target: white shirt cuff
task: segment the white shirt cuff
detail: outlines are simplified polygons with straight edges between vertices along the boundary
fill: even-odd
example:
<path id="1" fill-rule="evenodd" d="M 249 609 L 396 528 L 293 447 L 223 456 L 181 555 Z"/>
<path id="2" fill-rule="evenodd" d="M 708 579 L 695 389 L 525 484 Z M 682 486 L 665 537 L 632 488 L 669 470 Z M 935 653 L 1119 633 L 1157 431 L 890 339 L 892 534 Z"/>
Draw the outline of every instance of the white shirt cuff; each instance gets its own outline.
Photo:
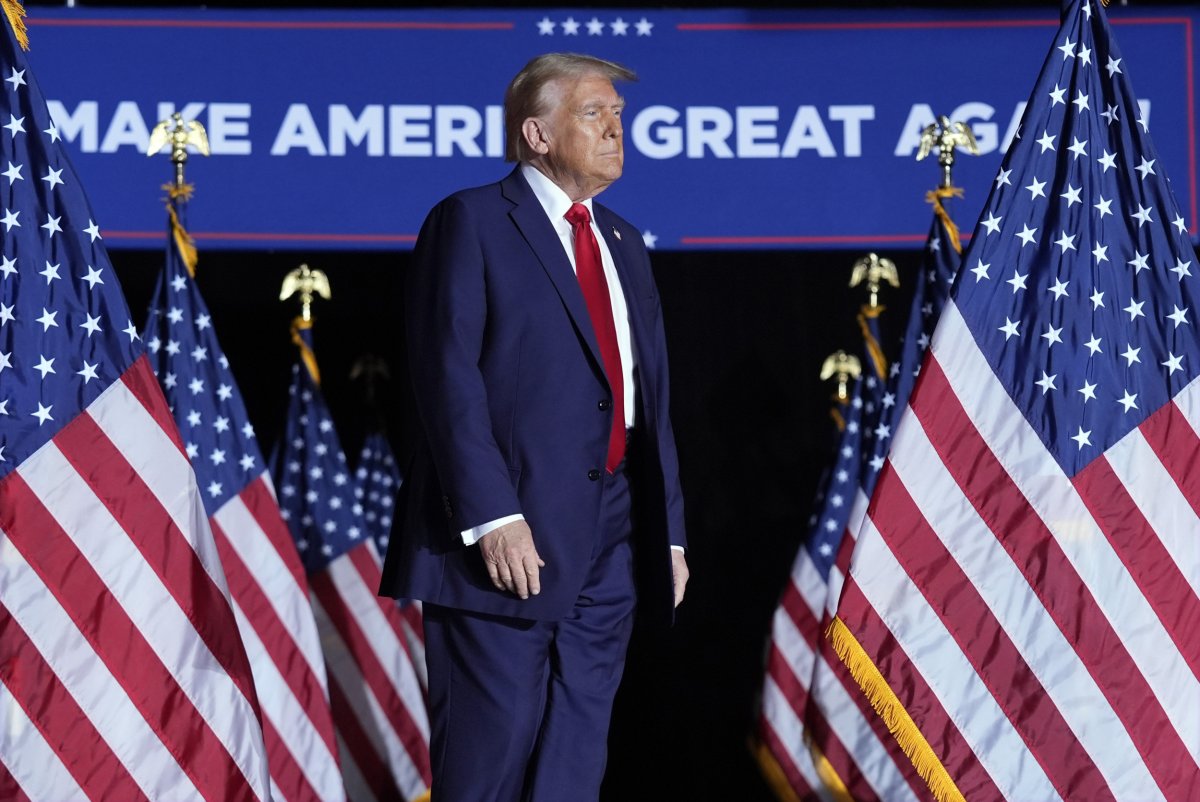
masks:
<path id="1" fill-rule="evenodd" d="M 478 542 L 482 537 L 506 524 L 525 519 L 522 514 L 506 516 L 460 532 L 465 545 L 472 545 Z"/>

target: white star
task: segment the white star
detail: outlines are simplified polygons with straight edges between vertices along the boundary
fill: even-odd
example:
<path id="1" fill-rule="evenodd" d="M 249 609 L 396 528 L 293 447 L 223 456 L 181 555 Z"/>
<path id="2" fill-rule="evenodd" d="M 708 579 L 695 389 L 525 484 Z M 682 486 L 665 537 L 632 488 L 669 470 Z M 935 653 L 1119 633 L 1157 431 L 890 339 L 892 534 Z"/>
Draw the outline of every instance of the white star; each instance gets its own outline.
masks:
<path id="1" fill-rule="evenodd" d="M 168 389 L 172 389 L 177 386 L 177 379 L 176 374 L 168 372 L 163 380 L 164 387 Z"/>
<path id="2" fill-rule="evenodd" d="M 1065 104 L 1064 96 L 1066 90 L 1059 87 L 1056 82 L 1055 88 L 1049 94 L 1052 102 L 1052 106 L 1060 104 Z"/>
<path id="3" fill-rule="evenodd" d="M 1138 227 L 1140 228 L 1143 224 L 1153 221 L 1151 215 L 1153 209 L 1144 207 L 1138 204 L 1138 211 L 1129 216 L 1134 219 L 1138 220 Z"/>
<path id="4" fill-rule="evenodd" d="M 1093 207 L 1098 210 L 1101 219 L 1107 215 L 1111 215 L 1111 205 L 1112 201 L 1105 199 L 1101 196 L 1098 202 Z"/>
<path id="5" fill-rule="evenodd" d="M 993 211 L 989 213 L 988 218 L 981 221 L 982 225 L 987 229 L 989 234 L 999 232 L 1000 224 L 1003 218 L 995 215 Z"/>
<path id="6" fill-rule="evenodd" d="M 210 456 L 210 458 L 214 465 L 224 464 L 225 460 L 225 452 L 220 449 L 215 449 Z"/>
<path id="7" fill-rule="evenodd" d="M 1060 197 L 1068 201 L 1068 209 L 1076 203 L 1081 203 L 1080 196 L 1081 188 L 1075 188 L 1069 182 L 1068 184 L 1067 191 L 1061 194 Z"/>
<path id="8" fill-rule="evenodd" d="M 1085 397 L 1083 403 L 1095 399 L 1095 390 L 1098 385 L 1093 383 L 1089 383 L 1085 380 L 1084 386 L 1077 391 Z"/>
<path id="9" fill-rule="evenodd" d="M 1108 153 L 1106 149 L 1103 156 L 1096 161 L 1103 167 L 1102 173 L 1106 173 L 1110 168 L 1115 169 L 1115 154 Z"/>
<path id="10" fill-rule="evenodd" d="M 222 416 L 218 416 L 214 423 L 214 427 L 217 432 L 224 432 L 229 430 L 229 418 Z"/>
<path id="11" fill-rule="evenodd" d="M 182 275 L 183 274 L 177 274 L 172 278 L 171 283 L 172 289 L 178 292 L 182 292 L 186 285 L 186 281 Z"/>
<path id="12" fill-rule="evenodd" d="M 193 360 L 197 362 L 204 361 L 207 359 L 207 349 L 198 345 L 191 353 Z"/>
<path id="13" fill-rule="evenodd" d="M 7 209 L 6 208 L 4 217 L 0 220 L 5 226 L 5 230 L 8 231 L 15 226 L 16 227 L 20 227 L 20 223 L 18 219 L 20 212 Z"/>
<path id="14" fill-rule="evenodd" d="M 52 191 L 57 185 L 66 183 L 61 179 L 62 169 L 56 170 L 48 167 L 47 175 L 43 176 L 41 180 L 49 183 L 49 187 Z"/>
<path id="15" fill-rule="evenodd" d="M 24 78 L 25 71 L 23 70 L 18 71 L 14 69 L 10 70 L 10 76 L 4 80 L 8 83 L 12 83 L 12 89 L 16 90 L 17 86 L 26 85 Z"/>
<path id="16" fill-rule="evenodd" d="M 199 449 L 197 445 L 193 443 L 187 443 L 185 447 L 188 458 L 194 460 L 198 458 L 199 453 Z"/>
<path id="17" fill-rule="evenodd" d="M 44 380 L 48 374 L 56 373 L 53 367 L 54 358 L 48 359 L 42 354 L 40 357 L 40 362 L 33 368 L 41 373 L 41 378 Z"/>
<path id="18" fill-rule="evenodd" d="M 1109 125 L 1118 120 L 1118 109 L 1116 105 L 1106 105 L 1106 110 L 1100 114 L 1105 118 Z"/>
<path id="19" fill-rule="evenodd" d="M 1082 64 L 1090 64 L 1091 50 L 1081 44 L 1081 46 L 1078 52 L 1078 55 Z"/>
<path id="20" fill-rule="evenodd" d="M 1101 349 L 1102 340 L 1093 334 L 1090 340 L 1085 343 L 1085 346 L 1090 350 L 1090 356 L 1093 356 L 1098 353 L 1102 353 L 1102 347 Z"/>
<path id="21" fill-rule="evenodd" d="M 1064 44 L 1056 48 L 1063 53 L 1064 62 L 1068 58 L 1074 57 L 1075 53 L 1075 44 L 1068 38 L 1065 39 Z"/>
<path id="22" fill-rule="evenodd" d="M 1040 335 L 1043 338 L 1047 340 L 1047 347 L 1050 348 L 1054 344 L 1062 342 L 1061 336 L 1062 328 L 1055 329 L 1052 325 L 1047 324 L 1047 331 Z"/>
<path id="23" fill-rule="evenodd" d="M 1081 112 L 1089 108 L 1089 98 L 1081 90 L 1077 92 L 1077 97 L 1072 102 L 1077 108 L 1077 113 Z"/>
<path id="24" fill-rule="evenodd" d="M 594 17 L 586 23 L 589 36 L 598 36 L 603 34 L 604 27 L 604 23 L 596 17 Z"/>
<path id="25" fill-rule="evenodd" d="M 1143 270 L 1149 269 L 1149 266 L 1147 262 L 1148 254 L 1142 254 L 1139 252 L 1135 252 L 1135 258 L 1126 263 L 1135 269 L 1135 275 Z"/>
<path id="26" fill-rule="evenodd" d="M 242 435 L 248 439 L 253 439 L 255 435 L 254 429 L 250 423 L 246 423 L 242 428 Z"/>
<path id="27" fill-rule="evenodd" d="M 1178 276 L 1180 281 L 1182 281 L 1184 277 L 1187 277 L 1191 275 L 1189 268 L 1191 263 L 1190 261 L 1184 262 L 1179 258 L 1177 257 L 1176 265 L 1170 269 L 1170 272 L 1175 272 Z"/>
<path id="28" fill-rule="evenodd" d="M 1140 358 L 1139 356 L 1140 348 L 1133 348 L 1131 344 L 1127 346 L 1127 350 L 1120 355 L 1127 360 L 1127 367 L 1130 366 L 1136 362 L 1140 364 Z"/>
<path id="29" fill-rule="evenodd" d="M 47 285 L 49 285 L 52 280 L 61 279 L 59 272 L 60 264 L 50 264 L 47 260 L 45 269 L 38 273 L 46 278 Z"/>
<path id="30" fill-rule="evenodd" d="M 1034 383 L 1041 387 L 1044 396 L 1049 390 L 1057 389 L 1054 382 L 1058 375 L 1048 375 L 1046 371 L 1042 371 L 1042 378 Z"/>
<path id="31" fill-rule="evenodd" d="M 620 36 L 625 36 L 629 24 L 624 21 L 620 16 L 614 22 L 610 23 L 613 35 Z"/>
<path id="32" fill-rule="evenodd" d="M 636 31 L 638 36 L 650 36 L 653 23 L 650 22 L 644 17 L 637 22 L 635 24 Z"/>
<path id="33" fill-rule="evenodd" d="M 8 124 L 2 127 L 10 131 L 12 139 L 15 139 L 15 136 L 19 133 L 24 133 L 23 123 L 24 121 L 24 117 L 18 118 L 10 114 L 10 120 Z"/>
<path id="34" fill-rule="evenodd" d="M 191 380 L 188 386 L 193 395 L 197 395 L 204 390 L 204 381 L 197 377 Z"/>
<path id="35" fill-rule="evenodd" d="M 177 307 L 172 307 L 167 314 L 168 321 L 172 324 L 177 324 L 183 320 L 183 313 L 181 309 Z"/>
<path id="36" fill-rule="evenodd" d="M 48 231 L 48 238 L 52 238 L 54 234 L 62 231 L 59 223 L 61 219 L 61 216 L 57 217 L 47 214 L 47 222 L 40 227 Z"/>
<path id="37" fill-rule="evenodd" d="M 1069 296 L 1067 289 L 1068 283 L 1056 278 L 1055 284 L 1047 288 L 1047 290 L 1055 294 L 1055 300 L 1059 300 L 1065 296 Z"/>
<path id="38" fill-rule="evenodd" d="M 1117 400 L 1117 403 L 1124 405 L 1124 412 L 1128 412 L 1131 409 L 1137 409 L 1136 398 L 1137 398 L 1136 394 L 1130 394 L 1128 390 L 1126 390 L 1123 398 Z"/>
<path id="39" fill-rule="evenodd" d="M 0 303 L 0 325 L 3 325 L 15 319 L 14 315 L 12 314 L 15 304 L 6 306 L 2 303 Z"/>
<path id="40" fill-rule="evenodd" d="M 24 165 L 15 165 L 11 162 L 8 162 L 8 168 L 1 174 L 8 178 L 10 186 L 17 180 L 25 180 L 21 173 Z"/>
<path id="41" fill-rule="evenodd" d="M 1028 274 L 1021 275 L 1018 271 L 1014 270 L 1013 277 L 1005 282 L 1009 283 L 1013 288 L 1014 295 L 1018 290 L 1022 290 L 1026 289 L 1026 281 L 1028 277 Z"/>
<path id="42" fill-rule="evenodd" d="M 1031 200 L 1035 199 L 1038 197 L 1046 197 L 1046 196 L 1043 190 L 1047 182 L 1038 181 L 1037 177 L 1035 176 L 1031 184 L 1024 188 L 1031 192 Z"/>
<path id="43" fill-rule="evenodd" d="M 1084 431 L 1081 426 L 1080 426 L 1076 435 L 1073 435 L 1070 439 L 1076 441 L 1080 451 L 1086 445 L 1091 445 L 1090 438 L 1091 431 Z"/>
<path id="44" fill-rule="evenodd" d="M 1068 250 L 1075 250 L 1074 241 L 1075 235 L 1068 236 L 1064 230 L 1055 244 L 1061 248 L 1061 252 L 1064 253 Z"/>
<path id="45" fill-rule="evenodd" d="M 332 422 L 328 419 L 322 419 L 318 425 L 318 427 L 322 433 L 327 433 L 331 431 L 333 427 Z"/>
<path id="46" fill-rule="evenodd" d="M 86 384 L 93 378 L 98 378 L 96 371 L 98 364 L 88 364 L 85 359 L 83 369 L 77 372 L 76 375 L 81 376 Z"/>
<path id="47" fill-rule="evenodd" d="M 1175 322 L 1175 328 L 1179 328 L 1179 325 L 1189 323 L 1186 319 L 1186 314 L 1189 312 L 1187 308 L 1180 309 L 1177 305 L 1173 305 L 1173 313 L 1165 317 Z"/>
<path id="48" fill-rule="evenodd" d="M 52 121 L 49 128 L 44 130 L 43 132 L 50 136 L 51 143 L 61 140 L 58 133 L 56 124 Z"/>
<path id="49" fill-rule="evenodd" d="M 890 427 L 881 423 L 875 428 L 874 433 L 880 440 L 888 438 L 890 435 Z"/>
<path id="50" fill-rule="evenodd" d="M 102 239 L 98 225 L 93 220 L 89 219 L 89 226 L 82 230 L 90 236 L 90 242 L 95 242 L 96 239 Z"/>
<path id="51" fill-rule="evenodd" d="M 1035 141 L 1042 147 L 1042 153 L 1056 150 L 1054 144 L 1055 136 L 1048 133 L 1048 131 L 1044 131 L 1043 137 Z"/>
<path id="52" fill-rule="evenodd" d="M 1022 247 L 1031 243 L 1036 244 L 1035 235 L 1038 229 L 1032 228 L 1025 224 L 1022 231 L 1014 235 L 1022 240 Z"/>
<path id="53" fill-rule="evenodd" d="M 1108 246 L 1102 245 L 1097 241 L 1091 255 L 1095 258 L 1097 264 L 1104 261 L 1109 261 L 1107 255 L 1107 250 Z"/>
<path id="54" fill-rule="evenodd" d="M 171 356 L 177 356 L 181 351 L 181 346 L 179 342 L 175 340 L 168 340 L 166 347 L 166 351 Z"/>
<path id="55" fill-rule="evenodd" d="M 129 336 L 131 343 L 136 340 L 140 340 L 141 338 L 137 331 L 136 327 L 132 320 L 130 320 L 126 328 L 122 332 Z"/>
<path id="56" fill-rule="evenodd" d="M 1084 2 L 1082 6 L 1082 10 L 1086 18 L 1090 21 L 1092 14 L 1092 9 L 1089 2 Z"/>
<path id="57" fill-rule="evenodd" d="M 88 265 L 86 275 L 82 277 L 82 280 L 88 282 L 89 286 L 89 289 L 93 289 L 97 283 L 101 284 L 105 283 L 101 277 L 101 270 Z"/>
<path id="58" fill-rule="evenodd" d="M 543 17 L 537 24 L 539 31 L 539 35 L 553 35 L 554 29 L 556 24 L 547 17 Z"/>
<path id="59" fill-rule="evenodd" d="M 53 405 L 45 406 L 39 402 L 38 405 L 38 410 L 30 414 L 39 419 L 39 426 L 43 425 L 48 420 L 54 420 L 53 416 L 50 414 L 53 407 Z"/>
<path id="60" fill-rule="evenodd" d="M 1011 170 L 1001 169 L 995 181 L 996 186 L 1009 185 L 1011 184 L 1009 177 L 1011 174 Z"/>
<path id="61" fill-rule="evenodd" d="M 218 387 L 217 394 L 219 399 L 226 402 L 232 395 L 232 388 L 230 385 L 222 384 Z"/>
<path id="62" fill-rule="evenodd" d="M 1006 315 L 1006 324 L 998 329 L 998 330 L 1004 333 L 1006 342 L 1013 336 L 1020 336 L 1018 329 L 1020 323 L 1010 320 Z"/>
<path id="63" fill-rule="evenodd" d="M 581 22 L 575 21 L 573 17 L 569 17 L 561 23 L 564 35 L 577 35 Z"/>
<path id="64" fill-rule="evenodd" d="M 1087 140 L 1080 141 L 1076 137 L 1072 136 L 1072 144 L 1068 149 L 1074 156 L 1077 160 L 1081 156 L 1087 155 L 1086 150 Z"/>
<path id="65" fill-rule="evenodd" d="M 51 312 L 43 306 L 43 315 L 35 320 L 43 325 L 43 332 L 47 331 L 51 327 L 59 327 L 56 321 L 57 311 Z"/>
<path id="66" fill-rule="evenodd" d="M 1140 118 L 1135 122 L 1141 126 L 1144 132 L 1148 132 L 1148 122 L 1144 118 Z"/>
<path id="67" fill-rule="evenodd" d="M 974 273 L 976 276 L 977 283 L 981 280 L 989 277 L 987 272 L 990 267 L 990 264 L 984 264 L 980 258 L 977 262 L 976 268 L 972 268 L 970 272 Z"/>
<path id="68" fill-rule="evenodd" d="M 255 466 L 256 458 L 248 454 L 247 454 L 240 457 L 239 463 L 243 470 L 246 471 L 252 470 Z"/>
<path id="69" fill-rule="evenodd" d="M 655 249 L 658 236 L 654 234 L 651 231 L 647 230 L 642 233 L 644 245 L 648 249 Z"/>
<path id="70" fill-rule="evenodd" d="M 102 330 L 99 324 L 99 316 L 93 318 L 90 314 L 85 313 L 87 319 L 85 323 L 79 325 L 87 331 L 87 335 L 90 339 L 91 335 Z"/>
<path id="71" fill-rule="evenodd" d="M 187 419 L 189 425 L 194 427 L 200 425 L 202 418 L 200 412 L 196 410 L 193 410 L 188 414 Z"/>
<path id="72" fill-rule="evenodd" d="M 1182 370 L 1181 362 L 1183 357 L 1172 354 L 1168 354 L 1168 360 L 1159 364 L 1169 369 L 1169 375 L 1171 375 L 1178 370 Z"/>
<path id="73" fill-rule="evenodd" d="M 1103 302 L 1103 292 L 1099 291 L 1097 287 L 1090 299 L 1093 304 L 1094 310 L 1106 306 Z"/>
<path id="74" fill-rule="evenodd" d="M 210 494 L 214 498 L 222 494 L 222 484 L 215 481 L 215 480 L 210 483 L 207 489 Z"/>
<path id="75" fill-rule="evenodd" d="M 1130 322 L 1132 322 L 1138 317 L 1144 317 L 1145 315 L 1142 309 L 1145 302 L 1138 302 L 1131 299 L 1129 306 L 1128 306 L 1122 310 L 1130 314 Z"/>
<path id="76" fill-rule="evenodd" d="M 11 368 L 11 351 L 9 352 L 0 352 L 0 373 L 2 373 L 5 368 Z"/>
<path id="77" fill-rule="evenodd" d="M 1149 175 L 1156 173 L 1153 167 L 1155 160 L 1148 160 L 1142 156 L 1141 163 L 1134 169 L 1140 173 L 1143 180 Z"/>
<path id="78" fill-rule="evenodd" d="M 1176 219 L 1172 223 L 1178 230 L 1181 235 L 1187 233 L 1187 231 L 1184 219 L 1182 215 L 1178 215 Z"/>

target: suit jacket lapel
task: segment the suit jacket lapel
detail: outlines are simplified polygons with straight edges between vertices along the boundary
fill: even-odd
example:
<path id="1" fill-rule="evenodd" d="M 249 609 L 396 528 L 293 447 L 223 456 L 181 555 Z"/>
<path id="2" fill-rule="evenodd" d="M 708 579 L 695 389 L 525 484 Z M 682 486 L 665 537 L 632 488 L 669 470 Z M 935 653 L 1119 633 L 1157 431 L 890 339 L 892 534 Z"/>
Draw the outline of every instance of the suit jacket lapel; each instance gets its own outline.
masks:
<path id="1" fill-rule="evenodd" d="M 588 347 L 594 366 L 604 375 L 600 353 L 593 327 L 580 286 L 559 238 L 540 203 L 522 176 L 519 167 L 501 182 L 502 194 L 515 205 L 509 214 L 553 283 L 581 338 Z"/>
<path id="2" fill-rule="evenodd" d="M 612 256 L 629 312 L 629 324 L 638 360 L 650 358 L 646 347 L 647 339 L 645 308 L 646 299 L 641 296 L 642 283 L 634 277 L 624 242 L 615 235 L 616 229 L 610 217 L 607 209 L 593 201 L 593 209 L 597 224 Z"/>

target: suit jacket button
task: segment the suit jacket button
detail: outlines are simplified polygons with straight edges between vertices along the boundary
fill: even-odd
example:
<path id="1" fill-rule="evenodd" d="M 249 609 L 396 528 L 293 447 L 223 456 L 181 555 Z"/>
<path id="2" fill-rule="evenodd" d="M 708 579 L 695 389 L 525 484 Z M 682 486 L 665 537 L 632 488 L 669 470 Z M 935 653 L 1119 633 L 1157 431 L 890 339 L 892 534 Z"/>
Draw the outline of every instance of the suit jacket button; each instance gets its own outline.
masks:
<path id="1" fill-rule="evenodd" d="M 590 469 L 587 475 L 589 480 L 594 481 L 599 480 L 601 476 L 601 472 L 597 469 Z"/>
<path id="2" fill-rule="evenodd" d="M 600 411 L 607 411 L 611 408 L 612 404 L 609 399 L 603 399 L 598 402 L 598 407 Z"/>
<path id="3" fill-rule="evenodd" d="M 449 519 L 453 518 L 453 508 L 449 497 L 445 496 L 442 498 L 445 515 Z"/>

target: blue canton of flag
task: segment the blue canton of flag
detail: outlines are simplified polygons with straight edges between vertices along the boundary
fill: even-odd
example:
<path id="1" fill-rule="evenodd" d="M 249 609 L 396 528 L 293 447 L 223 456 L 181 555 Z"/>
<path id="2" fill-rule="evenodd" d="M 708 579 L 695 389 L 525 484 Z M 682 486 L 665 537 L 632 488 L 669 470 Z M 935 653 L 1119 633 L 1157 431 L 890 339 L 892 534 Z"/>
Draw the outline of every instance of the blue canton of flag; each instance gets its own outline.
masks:
<path id="1" fill-rule="evenodd" d="M 368 532 L 375 542 L 381 555 L 386 552 L 393 520 L 395 497 L 402 480 L 386 435 L 379 431 L 368 434 L 364 442 L 355 473 L 355 497 L 363 512 L 363 516 Z"/>
<path id="2" fill-rule="evenodd" d="M 869 499 L 891 444 L 891 440 L 920 370 L 920 363 L 928 346 L 960 263 L 960 254 L 955 245 L 958 235 L 949 231 L 940 215 L 936 215 L 931 226 L 924 253 L 924 258 L 916 276 L 912 301 L 899 357 L 889 366 L 887 387 L 880 400 L 881 409 L 872 448 L 863 455 L 866 461 L 862 478 L 864 494 Z M 940 198 L 933 201 L 940 205 Z"/>
<path id="3" fill-rule="evenodd" d="M 822 580 L 827 581 L 858 490 L 862 450 L 865 403 L 863 399 L 865 378 L 861 377 L 853 381 L 848 402 L 843 406 L 844 424 L 838 441 L 834 464 L 828 475 L 826 484 L 820 497 L 820 506 L 803 547 L 808 553 Z"/>
<path id="4" fill-rule="evenodd" d="M 193 277 L 173 245 L 168 245 L 165 269 L 160 273 L 148 315 L 144 336 L 153 366 L 169 402 L 202 490 L 206 509 L 210 516 L 261 474 L 265 466 L 245 406 L 215 332 L 210 315 Z M 172 225 L 168 223 L 167 240 L 172 243 Z"/>
<path id="5" fill-rule="evenodd" d="M 7 120 L 0 134 L 0 227 L 0 479 L 51 438 L 127 370 L 143 349 L 102 242 L 100 231 L 33 76 L 29 73 L 22 53 L 9 54 L 0 101 L 0 120 Z"/>
<path id="6" fill-rule="evenodd" d="M 1195 258 L 1183 217 L 1158 159 L 1116 43 L 1110 39 L 1104 14 L 1087 5 L 1063 26 L 1059 47 L 1051 51 L 963 262 L 956 302 L 986 358 L 1066 474 L 1074 475 L 1176 394 L 1200 372 L 1195 315 Z"/>

